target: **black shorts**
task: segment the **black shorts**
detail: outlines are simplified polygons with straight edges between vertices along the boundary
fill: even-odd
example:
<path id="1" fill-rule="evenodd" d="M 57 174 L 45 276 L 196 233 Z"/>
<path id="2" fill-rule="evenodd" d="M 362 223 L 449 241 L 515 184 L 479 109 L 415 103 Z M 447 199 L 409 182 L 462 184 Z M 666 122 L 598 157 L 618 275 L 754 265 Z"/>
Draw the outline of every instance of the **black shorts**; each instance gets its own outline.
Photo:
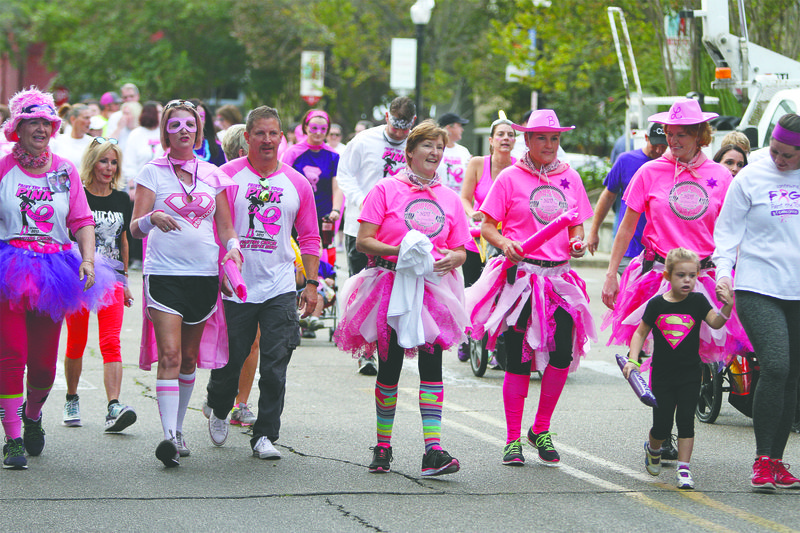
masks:
<path id="1" fill-rule="evenodd" d="M 179 315 L 183 318 L 183 322 L 190 325 L 200 323 L 208 319 L 215 312 L 217 305 L 217 297 L 219 290 L 219 276 L 184 276 L 146 275 L 145 280 L 145 286 L 146 306 L 167 313 Z"/>

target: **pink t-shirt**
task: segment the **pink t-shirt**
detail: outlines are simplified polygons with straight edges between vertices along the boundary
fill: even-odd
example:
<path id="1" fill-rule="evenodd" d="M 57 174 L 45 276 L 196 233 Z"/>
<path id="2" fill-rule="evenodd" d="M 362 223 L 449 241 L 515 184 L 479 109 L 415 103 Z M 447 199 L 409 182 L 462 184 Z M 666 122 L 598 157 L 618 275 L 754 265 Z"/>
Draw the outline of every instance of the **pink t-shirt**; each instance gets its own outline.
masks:
<path id="1" fill-rule="evenodd" d="M 695 169 L 701 179 L 684 169 L 675 177 L 675 164 L 663 157 L 643 164 L 633 177 L 623 197 L 629 209 L 645 214 L 647 219 L 642 241 L 646 248 L 653 249 L 664 257 L 673 248 L 684 247 L 697 253 L 701 259 L 710 256 L 715 248 L 713 236 L 714 227 L 732 178 L 730 172 L 723 166 L 708 159 Z"/>
<path id="2" fill-rule="evenodd" d="M 573 208 L 578 208 L 577 225 L 592 217 L 593 211 L 581 179 L 578 173 L 567 165 L 561 172 L 549 174 L 546 181 L 540 176 L 533 174 L 519 162 L 501 171 L 481 206 L 481 211 L 501 223 L 503 236 L 519 242 L 523 242 L 558 216 Z M 569 232 L 565 230 L 525 257 L 538 260 L 563 261 L 570 259 Z"/>
<path id="3" fill-rule="evenodd" d="M 416 191 L 408 184 L 397 178 L 389 177 L 380 180 L 366 197 L 359 221 L 379 225 L 376 237 L 379 241 L 392 246 L 399 246 L 407 232 L 412 229 L 417 230 L 426 235 L 434 245 L 433 255 L 436 261 L 443 256 L 435 248 L 453 249 L 466 244 L 470 239 L 462 203 L 457 193 L 438 184 L 432 188 L 435 198 L 427 191 Z M 397 256 L 386 256 L 386 260 L 397 261 Z"/>

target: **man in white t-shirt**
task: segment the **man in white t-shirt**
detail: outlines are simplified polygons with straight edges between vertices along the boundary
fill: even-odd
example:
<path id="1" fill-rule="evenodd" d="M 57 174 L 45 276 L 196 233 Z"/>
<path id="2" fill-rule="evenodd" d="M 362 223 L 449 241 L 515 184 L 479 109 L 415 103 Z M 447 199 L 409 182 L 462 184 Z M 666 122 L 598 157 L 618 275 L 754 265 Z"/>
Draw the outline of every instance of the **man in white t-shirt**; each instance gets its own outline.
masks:
<path id="1" fill-rule="evenodd" d="M 442 184 L 460 194 L 467 164 L 471 158 L 469 150 L 462 145 L 458 144 L 462 137 L 465 125 L 470 120 L 464 119 L 455 113 L 446 113 L 438 119 L 439 126 L 445 129 L 448 133 L 448 143 L 446 147 L 437 172 Z"/>
<path id="2" fill-rule="evenodd" d="M 258 413 L 251 440 L 253 456 L 263 459 L 279 459 L 281 454 L 272 444 L 278 439 L 285 394 L 287 368 L 293 352 L 300 342 L 294 259 L 295 255 L 291 243 L 292 227 L 296 229 L 303 267 L 309 275 L 299 299 L 304 318 L 309 316 L 317 304 L 317 276 L 321 246 L 313 189 L 303 175 L 278 160 L 277 151 L 282 137 L 280 117 L 275 109 L 263 105 L 249 112 L 245 132 L 249 155 L 231 161 L 220 167 L 237 185 L 226 190 L 238 243 L 227 243 L 239 247 L 243 257 L 241 276 L 246 287 L 246 302 L 236 295 L 223 297 L 228 336 L 229 360 L 223 368 L 212 370 L 207 388 L 208 396 L 202 412 L 209 418 L 209 433 L 213 444 L 221 446 L 227 438 L 228 428 L 227 418 L 238 394 L 239 375 L 260 327 L 261 336 L 259 344 L 260 366 Z"/>
<path id="3" fill-rule="evenodd" d="M 347 145 L 339 161 L 337 181 L 346 198 L 345 218 L 343 228 L 350 275 L 354 275 L 367 267 L 367 256 L 356 250 L 355 242 L 360 225 L 358 221 L 365 197 L 378 181 L 386 177 L 395 175 L 406 166 L 405 151 L 406 140 L 416 119 L 416 108 L 413 100 L 407 97 L 397 97 L 391 103 L 386 116 L 386 124 L 367 129 L 356 135 Z M 359 363 L 359 372 L 365 375 L 377 375 L 377 368 L 373 358 L 360 358 Z"/>

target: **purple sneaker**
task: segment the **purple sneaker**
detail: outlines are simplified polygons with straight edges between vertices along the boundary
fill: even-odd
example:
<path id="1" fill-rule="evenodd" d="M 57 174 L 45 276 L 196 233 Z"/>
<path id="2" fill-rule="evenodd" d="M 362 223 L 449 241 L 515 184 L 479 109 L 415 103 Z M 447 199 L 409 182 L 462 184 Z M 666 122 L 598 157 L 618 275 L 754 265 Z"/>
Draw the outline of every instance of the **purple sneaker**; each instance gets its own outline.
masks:
<path id="1" fill-rule="evenodd" d="M 458 357 L 459 361 L 464 362 L 468 361 L 470 357 L 470 352 L 469 343 L 463 343 L 459 346 L 458 353 Z"/>

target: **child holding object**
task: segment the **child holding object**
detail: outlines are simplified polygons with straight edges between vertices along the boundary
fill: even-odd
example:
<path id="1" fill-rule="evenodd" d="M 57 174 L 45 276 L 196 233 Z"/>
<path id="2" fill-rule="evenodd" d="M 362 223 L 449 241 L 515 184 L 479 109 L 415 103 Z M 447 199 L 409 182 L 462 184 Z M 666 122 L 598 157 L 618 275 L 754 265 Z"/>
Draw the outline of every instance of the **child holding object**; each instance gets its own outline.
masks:
<path id="1" fill-rule="evenodd" d="M 651 330 L 654 344 L 652 359 L 651 386 L 658 405 L 653 408 L 653 424 L 645 444 L 645 465 L 648 473 L 656 477 L 661 472 L 661 445 L 671 432 L 674 418 L 678 429 L 678 451 L 677 486 L 681 489 L 693 489 L 694 485 L 690 470 L 690 462 L 694 441 L 694 413 L 700 386 L 699 357 L 700 325 L 704 320 L 712 329 L 721 329 L 729 319 L 732 308 L 732 297 L 729 291 L 718 293 L 718 297 L 724 305 L 718 314 L 704 295 L 694 291 L 701 264 L 696 253 L 683 248 L 674 248 L 666 256 L 664 277 L 671 287 L 666 293 L 653 297 L 647 304 L 642 320 L 631 340 L 631 354 L 638 354 Z M 629 361 L 622 370 L 626 378 L 637 365 L 634 361 Z"/>

